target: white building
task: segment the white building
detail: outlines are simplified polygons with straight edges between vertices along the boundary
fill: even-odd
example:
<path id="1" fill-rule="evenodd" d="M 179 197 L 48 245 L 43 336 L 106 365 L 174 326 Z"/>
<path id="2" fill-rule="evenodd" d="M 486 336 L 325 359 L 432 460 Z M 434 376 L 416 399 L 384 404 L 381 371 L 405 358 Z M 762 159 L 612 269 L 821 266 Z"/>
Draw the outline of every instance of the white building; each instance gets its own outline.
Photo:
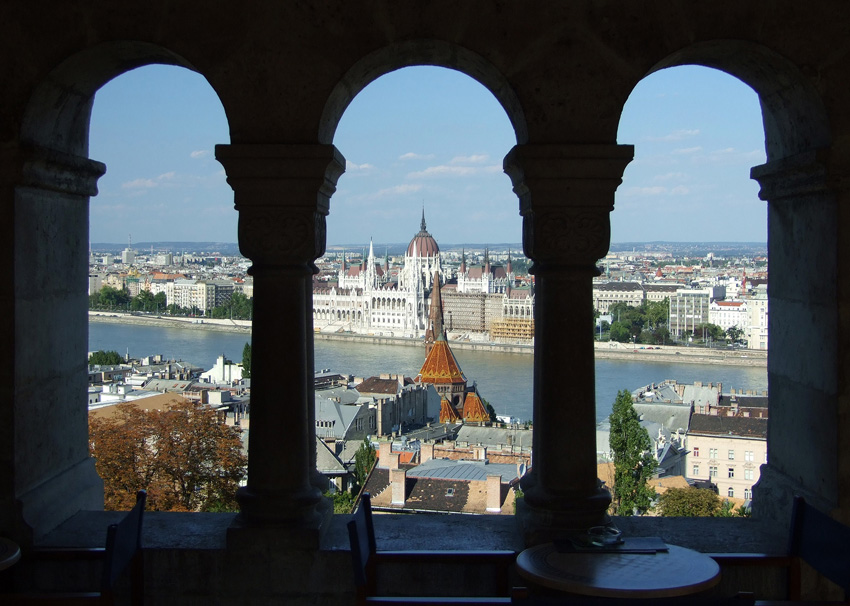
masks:
<path id="1" fill-rule="evenodd" d="M 746 332 L 746 330 L 749 326 L 750 319 L 746 301 L 724 301 L 715 301 L 710 304 L 709 311 L 709 322 L 721 327 L 725 331 L 734 326 Z"/>
<path id="2" fill-rule="evenodd" d="M 221 384 L 232 384 L 242 380 L 242 365 L 234 363 L 221 355 L 217 359 L 213 368 L 201 374 L 199 379 L 203 382 Z"/>
<path id="3" fill-rule="evenodd" d="M 767 350 L 768 346 L 768 298 L 766 285 L 761 285 L 757 287 L 748 301 L 748 308 L 749 322 L 746 332 L 749 349 Z"/>

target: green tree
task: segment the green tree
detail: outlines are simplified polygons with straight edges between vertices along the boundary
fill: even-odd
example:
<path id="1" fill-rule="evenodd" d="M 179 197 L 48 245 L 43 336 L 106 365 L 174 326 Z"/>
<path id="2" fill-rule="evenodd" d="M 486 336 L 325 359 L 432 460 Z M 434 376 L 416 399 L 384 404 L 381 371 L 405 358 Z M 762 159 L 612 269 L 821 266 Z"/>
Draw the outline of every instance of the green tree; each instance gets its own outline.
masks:
<path id="1" fill-rule="evenodd" d="M 651 451 L 652 443 L 646 430 L 640 423 L 632 402 L 631 393 L 627 390 L 619 390 L 609 419 L 610 425 L 610 435 L 609 440 L 614 462 L 614 483 L 613 506 L 616 514 L 625 516 L 645 513 L 650 507 L 655 494 L 648 482 L 657 466 Z"/>
<path id="2" fill-rule="evenodd" d="M 251 372 L 252 348 L 251 344 L 246 342 L 245 346 L 243 347 L 242 358 L 242 378 L 251 378 Z"/>
<path id="3" fill-rule="evenodd" d="M 125 361 L 120 354 L 114 350 L 108 351 L 99 350 L 94 352 L 89 356 L 88 363 L 90 366 L 95 365 L 117 365 L 121 364 Z"/>
<path id="4" fill-rule="evenodd" d="M 354 499 L 350 492 L 344 491 L 338 491 L 333 493 L 325 492 L 324 496 L 333 499 L 334 514 L 351 514 L 354 503 Z"/>
<path id="5" fill-rule="evenodd" d="M 733 343 L 737 343 L 741 342 L 745 334 L 743 330 L 736 325 L 726 330 L 726 335 L 729 340 Z"/>
<path id="6" fill-rule="evenodd" d="M 717 516 L 721 510 L 721 501 L 719 496 L 711 490 L 690 487 L 686 488 L 670 488 L 659 497 L 657 508 L 660 515 L 667 517 L 710 517 Z"/>
<path id="7" fill-rule="evenodd" d="M 632 336 L 627 326 L 619 321 L 614 321 L 610 328 L 609 335 L 610 340 L 623 343 L 631 341 Z"/>
<path id="8" fill-rule="evenodd" d="M 103 286 L 100 291 L 90 297 L 90 306 L 97 308 L 115 309 L 126 308 L 130 299 L 128 294 L 124 290 L 120 290 L 109 286 Z"/>
<path id="9" fill-rule="evenodd" d="M 358 486 L 363 486 L 369 473 L 377 460 L 377 456 L 375 451 L 368 439 L 364 438 L 363 442 L 358 450 L 355 454 L 355 476 Z"/>

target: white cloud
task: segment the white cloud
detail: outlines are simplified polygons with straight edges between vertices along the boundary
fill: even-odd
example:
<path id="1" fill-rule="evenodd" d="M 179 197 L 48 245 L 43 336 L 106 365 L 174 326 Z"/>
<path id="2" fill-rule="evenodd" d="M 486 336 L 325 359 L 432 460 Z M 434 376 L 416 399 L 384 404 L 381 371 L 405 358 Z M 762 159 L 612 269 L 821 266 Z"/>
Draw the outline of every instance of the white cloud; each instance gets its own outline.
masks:
<path id="1" fill-rule="evenodd" d="M 157 182 L 151 179 L 139 178 L 122 184 L 121 187 L 125 189 L 136 189 L 153 188 L 158 186 Z"/>
<path id="2" fill-rule="evenodd" d="M 671 153 L 675 155 L 682 155 L 696 153 L 703 150 L 701 146 L 694 146 L 696 147 L 674 149 Z"/>
<path id="3" fill-rule="evenodd" d="M 367 171 L 375 168 L 374 165 L 367 163 L 361 164 L 357 164 L 346 160 L 346 171 L 351 172 L 363 171 Z"/>
<path id="4" fill-rule="evenodd" d="M 730 147 L 719 150 L 717 150 L 712 153 L 719 154 L 724 154 L 735 153 L 735 148 L 731 147 Z"/>
<path id="5" fill-rule="evenodd" d="M 685 173 L 679 172 L 670 172 L 668 173 L 654 176 L 653 179 L 655 181 L 680 181 L 684 180 L 689 176 Z"/>
<path id="6" fill-rule="evenodd" d="M 668 192 L 667 188 L 662 186 L 652 186 L 650 187 L 632 187 L 628 189 L 625 193 L 626 195 L 643 196 L 655 195 L 654 196 L 665 194 Z"/>
<path id="7" fill-rule="evenodd" d="M 170 185 L 174 183 L 178 174 L 173 171 L 161 174 L 154 179 L 146 178 L 140 178 L 125 182 L 120 186 L 124 189 L 146 189 L 155 188 L 164 185 Z"/>
<path id="8" fill-rule="evenodd" d="M 457 156 L 453 158 L 450 162 L 450 164 L 481 164 L 489 160 L 489 155 L 483 154 L 478 155 L 462 156 Z"/>
<path id="9" fill-rule="evenodd" d="M 429 160 L 434 158 L 436 156 L 433 154 L 418 154 L 413 152 L 409 152 L 399 156 L 399 160 Z"/>
<path id="10" fill-rule="evenodd" d="M 481 167 L 449 165 L 438 165 L 429 167 L 422 171 L 408 173 L 406 177 L 410 179 L 416 179 L 436 177 L 466 177 L 481 174 L 501 172 L 501 167 L 497 165 L 485 166 Z"/>
<path id="11" fill-rule="evenodd" d="M 205 157 L 209 155 L 209 150 L 197 150 L 191 152 L 190 155 L 191 158 L 196 159 Z"/>
<path id="12" fill-rule="evenodd" d="M 685 195 L 689 193 L 690 193 L 690 189 L 684 186 L 680 185 L 675 187 L 670 191 L 671 196 L 672 195 Z"/>
<path id="13" fill-rule="evenodd" d="M 420 191 L 422 188 L 422 184 L 403 184 L 379 190 L 374 197 L 395 196 L 403 195 Z"/>
<path id="14" fill-rule="evenodd" d="M 681 129 L 660 137 L 647 137 L 648 140 L 653 141 L 678 141 L 699 135 L 701 131 L 698 129 Z"/>

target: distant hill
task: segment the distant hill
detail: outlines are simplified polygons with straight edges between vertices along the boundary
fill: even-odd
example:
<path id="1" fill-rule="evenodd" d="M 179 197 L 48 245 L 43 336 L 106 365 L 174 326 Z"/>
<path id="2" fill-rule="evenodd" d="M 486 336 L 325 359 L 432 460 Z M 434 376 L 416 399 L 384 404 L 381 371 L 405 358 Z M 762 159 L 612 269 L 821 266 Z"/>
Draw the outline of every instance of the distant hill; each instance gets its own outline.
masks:
<path id="1" fill-rule="evenodd" d="M 719 256 L 767 256 L 767 244 L 763 242 L 656 242 L 615 242 L 610 245 L 610 252 L 665 252 L 678 256 L 705 257 L 709 252 Z M 238 244 L 222 242 L 139 242 L 133 244 L 133 248 L 141 252 L 147 251 L 180 253 L 185 252 L 200 255 L 211 255 L 236 256 L 240 255 Z M 503 251 L 509 249 L 521 255 L 522 247 L 521 243 L 463 243 L 449 244 L 439 243 L 442 251 L 459 251 L 463 249 L 471 251 L 479 251 L 488 248 L 492 251 Z M 387 253 L 391 256 L 403 255 L 409 243 L 373 243 L 374 254 L 380 258 Z M 368 250 L 369 243 L 327 245 L 328 252 L 337 253 L 344 251 L 358 254 Z M 118 254 L 127 247 L 126 243 L 91 243 L 92 252 Z"/>
<path id="2" fill-rule="evenodd" d="M 223 256 L 236 256 L 240 255 L 238 244 L 234 243 L 214 242 L 185 242 L 176 241 L 172 242 L 134 242 L 132 248 L 142 253 L 149 252 L 152 248 L 154 252 L 169 252 L 177 254 L 185 252 L 190 254 L 209 255 L 216 253 Z M 117 254 L 127 248 L 127 243 L 91 243 L 92 252 Z"/>

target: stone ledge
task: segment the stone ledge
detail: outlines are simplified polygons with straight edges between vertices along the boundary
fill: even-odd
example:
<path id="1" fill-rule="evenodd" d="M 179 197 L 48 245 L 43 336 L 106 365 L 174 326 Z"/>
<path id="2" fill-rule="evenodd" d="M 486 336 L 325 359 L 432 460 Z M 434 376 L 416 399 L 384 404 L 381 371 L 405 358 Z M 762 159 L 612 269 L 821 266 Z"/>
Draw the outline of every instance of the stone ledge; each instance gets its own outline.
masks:
<path id="1" fill-rule="evenodd" d="M 514 516 L 485 516 L 430 514 L 375 514 L 375 529 L 379 548 L 391 550 L 410 549 L 512 549 L 518 551 L 522 549 L 520 534 Z M 787 532 L 754 519 L 728 518 L 704 518 L 618 517 L 613 520 L 626 536 L 659 536 L 670 543 L 709 553 L 784 553 L 787 540 Z M 145 549 L 212 550 L 225 550 L 227 530 L 237 515 L 232 513 L 182 513 L 146 512 L 142 542 Z M 123 512 L 81 511 L 39 541 L 38 546 L 83 547 L 102 546 L 105 541 L 106 526 L 123 518 Z M 345 515 L 335 515 L 322 536 L 321 549 L 329 551 L 348 550 L 348 537 L 345 525 L 349 518 Z"/>

